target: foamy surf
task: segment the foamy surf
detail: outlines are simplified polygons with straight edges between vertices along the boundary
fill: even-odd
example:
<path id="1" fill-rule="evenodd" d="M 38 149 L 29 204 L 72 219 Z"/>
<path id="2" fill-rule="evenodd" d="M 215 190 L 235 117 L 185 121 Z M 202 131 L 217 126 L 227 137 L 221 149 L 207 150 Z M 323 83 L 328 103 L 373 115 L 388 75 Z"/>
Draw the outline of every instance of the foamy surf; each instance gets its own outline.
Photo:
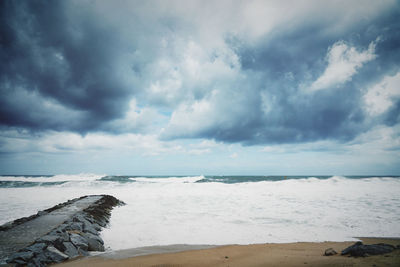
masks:
<path id="1" fill-rule="evenodd" d="M 65 175 L 43 176 L 0 176 L 0 182 L 3 181 L 27 182 L 36 182 L 40 183 L 47 182 L 69 182 L 73 181 L 77 182 L 84 181 L 92 181 L 100 179 L 106 175 L 88 174 L 86 174 L 82 173 L 84 174 L 72 175 Z"/>
<path id="2" fill-rule="evenodd" d="M 149 183 L 194 183 L 204 179 L 206 178 L 203 176 L 187 176 L 185 177 L 151 177 L 153 178 L 144 177 L 128 178 L 131 180 L 136 182 Z"/>
<path id="3" fill-rule="evenodd" d="M 109 227 L 101 233 L 105 243 L 111 250 L 174 244 L 206 244 L 215 245 L 261 243 L 270 242 L 275 243 L 305 241 L 339 241 L 350 240 L 356 236 L 400 237 L 400 179 L 396 177 L 353 177 L 335 176 L 327 177 L 241 176 L 140 177 L 130 176 L 112 176 L 84 174 L 75 176 L 61 175 L 50 177 L 0 177 L 0 224 L 21 217 L 30 215 L 38 211 L 73 198 L 91 194 L 109 194 L 123 201 L 128 205 L 113 210 Z M 41 185 L 41 181 L 58 181 Z M 27 184 L 17 184 L 24 181 L 31 181 Z"/>

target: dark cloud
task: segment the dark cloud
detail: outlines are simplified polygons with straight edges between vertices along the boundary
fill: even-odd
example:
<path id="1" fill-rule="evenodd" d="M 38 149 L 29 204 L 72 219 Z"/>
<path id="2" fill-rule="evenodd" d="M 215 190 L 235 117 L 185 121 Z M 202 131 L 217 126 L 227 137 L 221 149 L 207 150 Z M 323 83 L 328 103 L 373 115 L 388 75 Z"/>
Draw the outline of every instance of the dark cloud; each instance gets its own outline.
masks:
<path id="1" fill-rule="evenodd" d="M 242 93 L 246 100 L 237 102 L 234 96 L 229 96 L 229 88 L 226 93 L 226 98 L 210 102 L 213 108 L 208 117 L 210 121 L 197 123 L 208 125 L 193 132 L 182 131 L 173 125 L 167 131 L 164 137 L 210 138 L 225 142 L 240 142 L 246 145 L 305 142 L 330 139 L 345 142 L 353 139 L 360 134 L 379 124 L 393 125 L 398 123 L 398 105 L 394 106 L 378 119 L 371 119 L 367 113 L 363 96 L 368 88 L 379 82 L 386 76 L 396 74 L 399 70 L 400 43 L 399 19 L 400 13 L 398 8 L 394 8 L 389 13 L 383 14 L 375 19 L 349 26 L 346 31 L 329 31 L 324 23 L 298 25 L 290 30 L 272 34 L 250 44 L 232 35 L 226 41 L 239 56 L 243 73 L 247 74 L 246 85 Z M 359 51 L 366 51 L 372 42 L 376 45 L 375 53 L 377 57 L 367 62 L 346 82 L 335 84 L 326 89 L 308 93 L 307 88 L 322 75 L 327 66 L 326 55 L 330 46 L 339 41 L 344 41 L 347 46 L 353 47 Z M 221 118 L 227 116 L 231 115 L 230 119 L 221 124 Z M 240 114 L 235 112 L 238 108 L 244 112 Z"/>
<path id="2" fill-rule="evenodd" d="M 378 124 L 394 125 L 398 123 L 398 102 L 378 119 L 371 118 L 365 109 L 363 97 L 367 89 L 387 76 L 396 74 L 400 69 L 400 13 L 398 5 L 377 15 L 367 9 L 363 9 L 359 18 L 348 18 L 359 13 L 343 11 L 340 6 L 331 12 L 324 10 L 312 17 L 305 10 L 276 26 L 278 19 L 264 20 L 274 29 L 264 32 L 255 30 L 247 35 L 228 26 L 236 21 L 226 10 L 227 22 L 209 16 L 206 6 L 200 15 L 188 9 L 179 2 L 117 3 L 113 5 L 108 2 L 22 1 L 0 1 L 0 126 L 21 128 L 36 131 L 47 130 L 80 132 L 103 131 L 112 133 L 135 132 L 145 128 L 156 134 L 165 126 L 162 138 L 207 138 L 230 143 L 238 142 L 248 145 L 274 143 L 293 143 L 329 139 L 348 141 Z M 306 90 L 324 73 L 328 65 L 327 55 L 334 44 L 340 42 L 359 51 L 366 51 L 371 43 L 376 45 L 374 53 L 378 56 L 363 64 L 351 78 L 323 89 L 310 92 Z M 214 28 L 201 26 L 209 19 L 220 23 Z M 258 28 L 247 14 L 248 26 Z M 136 98 L 134 110 L 130 110 L 129 102 Z M 169 114 L 171 123 L 165 128 Z M 153 3 L 163 6 L 156 10 Z M 356 1 L 348 7 L 355 9 Z"/>
<path id="3" fill-rule="evenodd" d="M 127 98 L 134 88 L 129 88 L 117 70 L 115 65 L 125 51 L 117 32 L 110 26 L 93 19 L 92 15 L 83 9 L 70 12 L 72 7 L 61 1 L 1 1 L 0 28 L 1 33 L 0 50 L 1 63 L 0 68 L 0 90 L 1 94 L 0 107 L 0 119 L 2 124 L 38 129 L 72 130 L 82 132 L 100 128 L 103 122 L 108 121 L 121 116 L 126 108 Z"/>

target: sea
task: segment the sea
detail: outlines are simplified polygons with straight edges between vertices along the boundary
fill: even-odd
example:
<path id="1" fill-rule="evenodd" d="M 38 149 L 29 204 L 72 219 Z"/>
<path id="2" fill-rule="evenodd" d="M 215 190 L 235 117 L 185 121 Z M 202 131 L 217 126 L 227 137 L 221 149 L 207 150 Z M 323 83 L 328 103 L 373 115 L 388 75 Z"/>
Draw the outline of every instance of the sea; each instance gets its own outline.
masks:
<path id="1" fill-rule="evenodd" d="M 158 176 L 120 176 L 89 174 L 78 175 L 18 176 L 0 176 L 0 224 L 22 217 L 31 215 L 62 202 L 85 195 L 96 194 L 109 194 L 125 202 L 124 206 L 114 208 L 108 227 L 100 233 L 108 250 L 116 250 L 141 247 L 177 244 L 206 244 L 211 245 L 297 242 L 348 241 L 355 240 L 359 237 L 400 237 L 400 177 L 344 176 Z"/>

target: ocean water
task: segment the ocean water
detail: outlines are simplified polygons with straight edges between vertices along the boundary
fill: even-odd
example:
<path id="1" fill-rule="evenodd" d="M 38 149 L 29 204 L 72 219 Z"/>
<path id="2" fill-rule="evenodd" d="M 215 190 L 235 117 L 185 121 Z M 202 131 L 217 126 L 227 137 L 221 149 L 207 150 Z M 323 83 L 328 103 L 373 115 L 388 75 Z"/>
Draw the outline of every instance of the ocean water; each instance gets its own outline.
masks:
<path id="1" fill-rule="evenodd" d="M 108 249 L 114 250 L 157 245 L 184 244 L 208 244 L 213 245 L 263 243 L 278 243 L 304 241 L 343 241 L 365 236 L 400 237 L 400 177 L 356 177 L 326 176 L 322 177 L 244 176 L 209 176 L 163 177 L 113 176 L 88 174 L 74 175 L 34 176 L 0 176 L 0 224 L 25 216 L 30 215 L 64 201 L 87 194 L 110 194 L 122 200 L 128 205 L 114 208 L 109 227 L 103 230 L 101 234 Z"/>

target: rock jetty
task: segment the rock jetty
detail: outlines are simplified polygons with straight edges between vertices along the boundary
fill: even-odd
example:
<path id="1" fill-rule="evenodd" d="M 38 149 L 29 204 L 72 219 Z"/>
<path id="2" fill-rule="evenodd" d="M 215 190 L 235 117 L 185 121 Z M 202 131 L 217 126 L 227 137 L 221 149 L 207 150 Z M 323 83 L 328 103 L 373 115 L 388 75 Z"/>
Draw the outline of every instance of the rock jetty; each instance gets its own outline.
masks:
<path id="1" fill-rule="evenodd" d="M 88 251 L 104 251 L 104 243 L 99 234 L 100 230 L 108 224 L 112 208 L 124 204 L 123 202 L 109 195 L 96 195 L 94 196 L 86 196 L 68 201 L 57 205 L 49 209 L 39 212 L 35 215 L 10 222 L 0 227 L 0 239 L 3 241 L 0 244 L 0 249 L 2 260 L 10 264 L 18 266 L 46 266 L 47 264 L 56 263 L 82 255 L 88 255 Z"/>

